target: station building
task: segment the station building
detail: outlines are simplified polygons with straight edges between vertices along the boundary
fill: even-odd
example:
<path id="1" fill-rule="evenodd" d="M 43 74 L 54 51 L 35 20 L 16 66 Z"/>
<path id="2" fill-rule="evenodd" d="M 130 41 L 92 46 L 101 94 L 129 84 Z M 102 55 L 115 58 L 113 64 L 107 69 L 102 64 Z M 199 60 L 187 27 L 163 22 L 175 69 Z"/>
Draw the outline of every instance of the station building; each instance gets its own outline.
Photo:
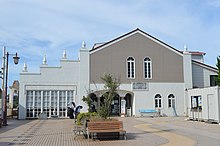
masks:
<path id="1" fill-rule="evenodd" d="M 78 105 L 83 105 L 82 112 L 87 110 L 86 104 L 82 100 L 83 96 L 91 95 L 97 97 L 99 103 L 104 91 L 104 85 L 101 78 L 105 72 L 112 75 L 120 80 L 120 85 L 117 91 L 117 95 L 112 102 L 111 114 L 116 115 L 121 115 L 122 111 L 122 101 L 125 101 L 125 115 L 130 116 L 141 116 L 139 110 L 144 109 L 157 109 L 164 116 L 182 116 L 187 115 L 190 107 L 188 96 L 188 89 L 209 87 L 213 85 L 214 79 L 213 77 L 217 75 L 218 70 L 204 63 L 203 57 L 206 53 L 194 51 L 188 51 L 187 46 L 182 51 L 175 48 L 139 29 L 136 29 L 107 42 L 94 44 L 93 48 L 87 48 L 84 41 L 79 51 L 79 60 L 71 60 L 67 58 L 67 53 L 65 49 L 59 66 L 48 66 L 46 56 L 44 56 L 42 64 L 38 73 L 32 73 L 28 71 L 27 64 L 24 64 L 24 68 L 20 75 L 19 104 L 19 119 L 38 118 L 40 113 L 45 113 L 49 119 L 54 114 L 62 118 L 67 118 L 67 109 L 73 101 Z"/>

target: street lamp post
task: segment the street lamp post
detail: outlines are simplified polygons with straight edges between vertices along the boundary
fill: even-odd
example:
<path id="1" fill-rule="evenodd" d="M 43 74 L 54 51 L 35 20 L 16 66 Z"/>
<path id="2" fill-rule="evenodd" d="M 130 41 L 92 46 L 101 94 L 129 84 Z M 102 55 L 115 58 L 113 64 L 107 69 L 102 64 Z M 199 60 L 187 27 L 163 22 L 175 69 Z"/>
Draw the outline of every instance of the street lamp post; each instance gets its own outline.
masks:
<path id="1" fill-rule="evenodd" d="M 4 91 L 2 93 L 3 96 L 2 97 L 3 101 L 2 99 L 3 103 L 2 101 L 3 105 L 3 126 L 7 126 L 8 125 L 7 122 L 7 92 L 8 84 L 7 86 L 8 82 L 8 67 L 9 55 L 16 55 L 12 58 L 14 59 L 14 64 L 18 64 L 19 58 L 16 52 L 16 54 L 9 54 L 9 52 L 6 52 L 6 48 L 4 45 L 3 49 L 3 53 L 2 68 L 2 89 L 4 89 Z"/>

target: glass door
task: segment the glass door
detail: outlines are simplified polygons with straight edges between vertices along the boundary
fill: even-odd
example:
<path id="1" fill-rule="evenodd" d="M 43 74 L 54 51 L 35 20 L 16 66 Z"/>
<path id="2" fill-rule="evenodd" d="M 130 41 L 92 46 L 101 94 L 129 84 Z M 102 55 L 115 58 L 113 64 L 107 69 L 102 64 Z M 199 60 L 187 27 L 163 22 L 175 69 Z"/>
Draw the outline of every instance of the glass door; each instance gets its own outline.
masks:
<path id="1" fill-rule="evenodd" d="M 51 91 L 51 115 L 58 115 L 57 110 L 57 105 L 58 99 L 57 101 L 58 97 L 58 91 Z"/>
<path id="2" fill-rule="evenodd" d="M 34 106 L 34 116 L 36 119 L 41 112 L 41 91 L 35 91 L 35 95 Z"/>
<path id="3" fill-rule="evenodd" d="M 66 102 L 67 104 L 66 95 L 66 91 L 59 91 L 59 117 L 67 117 L 66 112 L 67 114 L 66 110 L 67 112 L 67 106 Z"/>
<path id="4" fill-rule="evenodd" d="M 26 107 L 26 117 L 28 118 L 32 118 L 33 116 L 33 91 L 27 91 Z"/>
<path id="5" fill-rule="evenodd" d="M 50 91 L 43 91 L 43 111 L 47 116 L 48 117 L 49 117 L 50 105 L 49 106 L 50 100 Z"/>

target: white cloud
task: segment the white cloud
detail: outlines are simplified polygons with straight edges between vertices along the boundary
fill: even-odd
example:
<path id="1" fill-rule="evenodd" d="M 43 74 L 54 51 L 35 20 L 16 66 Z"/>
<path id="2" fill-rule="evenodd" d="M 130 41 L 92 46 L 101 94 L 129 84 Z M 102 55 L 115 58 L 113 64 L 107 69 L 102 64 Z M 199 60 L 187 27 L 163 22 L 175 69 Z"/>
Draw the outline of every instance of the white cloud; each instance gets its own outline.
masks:
<path id="1" fill-rule="evenodd" d="M 149 0 L 107 1 L 97 0 L 93 1 L 85 0 L 77 1 L 65 0 L 61 1 L 57 0 L 30 0 L 8 0 L 6 1 L 0 1 L 0 15 L 1 19 L 0 28 L 0 46 L 6 45 L 10 52 L 18 52 L 22 58 L 21 63 L 25 61 L 31 66 L 29 70 L 37 70 L 42 61 L 43 55 L 47 53 L 48 64 L 58 66 L 62 53 L 63 49 L 67 49 L 68 54 L 68 58 L 77 58 L 78 50 L 81 46 L 81 41 L 86 41 L 88 47 L 92 47 L 93 43 L 107 41 L 126 33 L 138 27 L 177 49 L 182 49 L 185 42 L 191 50 L 203 51 L 207 53 L 206 57 L 206 61 L 210 64 L 214 66 L 216 61 L 215 54 L 219 54 L 220 45 L 217 38 L 220 34 L 220 16 L 217 15 L 219 11 L 220 0 L 210 0 L 206 3 L 198 1 L 177 1 Z M 217 9 L 212 10 L 213 6 Z"/>

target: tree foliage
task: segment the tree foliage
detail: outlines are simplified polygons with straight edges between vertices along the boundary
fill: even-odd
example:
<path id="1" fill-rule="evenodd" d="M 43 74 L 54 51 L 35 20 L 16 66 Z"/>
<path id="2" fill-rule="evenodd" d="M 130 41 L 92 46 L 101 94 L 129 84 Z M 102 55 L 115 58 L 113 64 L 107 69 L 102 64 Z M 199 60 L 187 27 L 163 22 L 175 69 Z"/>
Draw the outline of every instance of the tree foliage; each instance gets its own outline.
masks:
<path id="1" fill-rule="evenodd" d="M 88 112 L 92 112 L 91 106 L 93 101 L 92 100 L 90 97 L 90 93 L 89 95 L 86 96 L 88 97 L 83 96 L 82 100 L 87 104 L 88 108 Z"/>
<path id="2" fill-rule="evenodd" d="M 105 119 L 106 119 L 110 116 L 111 108 L 111 104 L 113 100 L 113 99 L 117 93 L 116 92 L 117 89 L 120 85 L 119 81 L 116 77 L 115 79 L 111 74 L 104 74 L 104 76 L 100 78 L 103 80 L 103 81 L 105 85 L 104 86 L 104 87 L 107 92 L 106 92 L 103 94 L 104 100 L 103 102 L 99 107 L 97 111 L 99 115 L 100 116 Z"/>
<path id="3" fill-rule="evenodd" d="M 220 86 L 220 56 L 218 56 L 217 59 L 217 64 L 216 65 L 218 69 L 218 74 L 217 81 L 217 85 Z"/>

